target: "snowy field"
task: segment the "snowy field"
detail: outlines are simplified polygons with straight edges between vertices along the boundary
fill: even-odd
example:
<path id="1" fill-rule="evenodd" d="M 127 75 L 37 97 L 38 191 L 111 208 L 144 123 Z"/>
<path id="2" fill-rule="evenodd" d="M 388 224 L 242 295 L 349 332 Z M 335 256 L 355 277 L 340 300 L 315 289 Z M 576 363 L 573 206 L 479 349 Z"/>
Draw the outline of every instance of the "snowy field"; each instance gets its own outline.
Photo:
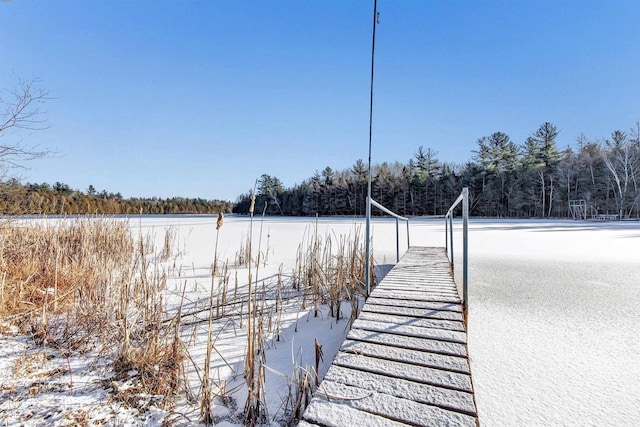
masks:
<path id="1" fill-rule="evenodd" d="M 640 222 L 514 221 L 472 220 L 470 224 L 470 283 L 469 352 L 480 422 L 484 426 L 587 426 L 640 425 L 640 346 L 637 332 L 640 328 L 640 314 L 635 304 L 640 300 Z M 58 373 L 46 391 L 31 395 L 26 378 L 15 379 L 16 361 L 37 352 L 25 337 L 0 334 L 0 425 L 70 425 L 80 416 L 91 422 L 103 421 L 111 425 L 192 425 L 198 421 L 197 405 L 182 402 L 172 411 L 152 410 L 141 414 L 108 399 L 104 380 L 110 378 L 105 365 L 88 359 L 88 355 L 67 359 L 51 357 L 45 370 Z M 292 298 L 279 323 L 281 340 L 268 339 L 266 358 L 266 393 L 270 419 L 277 420 L 284 416 L 283 405 L 293 364 L 308 368 L 314 364 L 313 342 L 317 338 L 323 348 L 324 360 L 319 369 L 322 376 L 347 332 L 348 321 L 328 318 L 326 306 L 317 318 Z M 177 304 L 184 289 L 189 309 L 203 308 L 209 295 L 212 259 L 214 255 L 216 217 L 210 216 L 159 216 L 128 220 L 134 232 L 153 235 L 160 246 L 170 226 L 175 232 L 174 255 L 165 267 L 170 274 L 166 299 L 169 306 Z M 258 273 L 259 283 L 273 283 L 281 266 L 284 276 L 290 275 L 295 263 L 298 246 L 312 234 L 342 236 L 364 233 L 363 219 L 268 218 L 254 224 L 254 246 L 261 239 L 261 265 Z M 215 386 L 224 388 L 238 406 L 217 400 L 214 412 L 220 425 L 241 425 L 234 413 L 243 409 L 245 394 L 241 372 L 247 338 L 240 324 L 228 318 L 217 322 L 212 367 Z M 232 264 L 249 232 L 249 218 L 227 216 L 219 234 L 218 258 Z M 395 221 L 375 220 L 373 226 L 373 247 L 377 265 L 388 265 L 395 262 Z M 444 221 L 426 219 L 411 221 L 411 245 L 444 246 Z M 187 331 L 184 336 L 193 362 L 186 368 L 195 394 L 204 359 L 206 327 Z M 460 222 L 455 223 L 457 261 L 461 261 Z M 73 391 L 65 387 L 67 365 L 74 372 Z M 247 282 L 248 272 L 242 268 L 233 268 L 242 284 Z M 405 228 L 400 224 L 401 250 L 407 247 Z M 349 317 L 349 303 L 342 304 L 343 315 Z M 21 386 L 26 395 L 15 397 Z"/>

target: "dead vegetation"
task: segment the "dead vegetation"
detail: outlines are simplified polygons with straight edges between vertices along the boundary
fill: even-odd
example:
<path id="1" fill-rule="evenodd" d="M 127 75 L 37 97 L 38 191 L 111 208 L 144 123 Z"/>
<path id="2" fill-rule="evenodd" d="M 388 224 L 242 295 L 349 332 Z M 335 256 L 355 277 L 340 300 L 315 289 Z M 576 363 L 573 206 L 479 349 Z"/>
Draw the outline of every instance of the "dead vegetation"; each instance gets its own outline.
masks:
<path id="1" fill-rule="evenodd" d="M 280 341 L 282 316 L 285 310 L 310 310 L 315 317 L 326 303 L 335 322 L 343 320 L 343 303 L 348 303 L 353 321 L 363 296 L 364 272 L 364 239 L 358 227 L 350 235 L 319 234 L 317 224 L 308 229 L 298 249 L 296 265 L 288 271 L 281 266 L 274 282 L 259 281 L 260 269 L 266 266 L 270 235 L 263 239 L 263 220 L 257 225 L 252 219 L 247 238 L 243 237 L 233 266 L 218 259 L 217 242 L 223 220 L 220 216 L 217 226 L 208 299 L 188 312 L 183 309 L 186 281 L 181 290 L 182 302 L 169 308 L 165 301 L 170 270 L 179 277 L 181 271 L 168 266 L 175 253 L 176 229 L 166 229 L 160 250 L 154 247 L 151 237 L 140 230 L 140 237 L 133 237 L 135 227 L 124 221 L 102 218 L 3 223 L 0 238 L 0 317 L 2 325 L 15 325 L 31 335 L 37 344 L 58 349 L 67 356 L 92 350 L 110 358 L 113 375 L 102 384 L 111 391 L 111 399 L 143 412 L 151 405 L 170 410 L 178 398 L 200 404 L 200 421 L 213 424 L 212 406 L 214 401 L 227 401 L 232 390 L 226 390 L 227 380 L 216 377 L 208 362 L 217 354 L 214 322 L 226 321 L 246 333 L 246 352 L 242 375 L 248 396 L 241 416 L 243 424 L 250 425 L 277 421 L 292 425 L 301 415 L 319 381 L 318 368 L 323 349 L 318 341 L 307 352 L 316 355 L 315 367 L 294 363 L 288 378 L 289 392 L 278 414 L 268 414 L 266 400 L 266 353 L 270 341 Z M 201 368 L 194 363 L 184 339 L 196 341 L 200 325 L 206 325 L 205 365 Z M 190 384 L 185 372 L 185 362 L 189 359 L 194 365 L 200 384 Z M 237 273 L 244 270 L 248 276 L 244 287 Z M 259 227 L 254 241 L 254 224 Z"/>
<path id="2" fill-rule="evenodd" d="M 6 222 L 0 225 L 0 317 L 17 321 L 24 320 L 38 314 L 44 319 L 49 314 L 57 315 L 70 312 L 79 316 L 97 310 L 102 313 L 113 305 L 113 292 L 123 287 L 130 277 L 134 243 L 126 223 L 105 219 L 64 221 L 55 225 L 40 223 L 29 224 L 14 222 Z"/>
<path id="3" fill-rule="evenodd" d="M 183 372 L 184 346 L 175 332 L 180 329 L 179 318 L 169 328 L 164 321 L 161 291 L 166 287 L 166 275 L 160 266 L 149 239 L 140 239 L 136 242 L 127 223 L 116 219 L 93 218 L 63 220 L 52 222 L 4 222 L 0 236 L 0 317 L 3 323 L 17 326 L 24 332 L 29 333 L 37 345 L 58 349 L 65 356 L 99 349 L 101 355 L 111 353 L 116 379 L 126 375 L 129 381 L 136 384 L 127 388 L 127 394 L 162 396 L 158 403 L 162 407 L 169 406 L 180 387 Z M 166 246 L 162 254 L 168 255 Z M 114 390 L 116 397 L 122 394 Z"/>
<path id="4" fill-rule="evenodd" d="M 306 309 L 310 304 L 316 317 L 321 305 L 328 304 L 331 317 L 337 321 L 341 319 L 341 304 L 345 301 L 351 301 L 357 303 L 359 298 L 363 297 L 365 262 L 363 237 L 359 228 L 354 229 L 353 234 L 337 236 L 329 233 L 324 236 L 318 235 L 317 226 L 308 232 L 305 240 L 299 245 L 297 258 L 292 281 L 295 288 L 303 292 L 302 308 Z"/>

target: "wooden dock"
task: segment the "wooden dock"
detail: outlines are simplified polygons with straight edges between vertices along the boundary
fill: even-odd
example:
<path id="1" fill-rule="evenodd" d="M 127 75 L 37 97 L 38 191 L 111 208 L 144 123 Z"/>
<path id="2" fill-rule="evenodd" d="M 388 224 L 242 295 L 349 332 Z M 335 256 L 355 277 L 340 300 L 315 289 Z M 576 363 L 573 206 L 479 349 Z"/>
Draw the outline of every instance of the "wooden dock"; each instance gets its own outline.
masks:
<path id="1" fill-rule="evenodd" d="M 467 351 L 467 339 L 460 298 L 453 280 L 450 265 L 444 248 L 412 247 L 372 292 L 304 414 L 299 426 L 431 426 L 478 426 L 478 421 Z"/>

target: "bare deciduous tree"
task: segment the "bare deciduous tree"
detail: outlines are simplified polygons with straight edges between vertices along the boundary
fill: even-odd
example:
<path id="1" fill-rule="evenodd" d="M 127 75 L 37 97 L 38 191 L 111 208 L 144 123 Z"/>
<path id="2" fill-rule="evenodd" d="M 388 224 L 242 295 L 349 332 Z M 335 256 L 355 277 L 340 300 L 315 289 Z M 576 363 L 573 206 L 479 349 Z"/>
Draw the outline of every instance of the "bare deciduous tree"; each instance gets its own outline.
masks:
<path id="1" fill-rule="evenodd" d="M 627 137 L 626 132 L 617 131 L 612 132 L 612 141 L 605 140 L 605 147 L 603 151 L 603 159 L 605 164 L 615 181 L 617 190 L 616 197 L 619 218 L 629 217 L 633 209 L 633 205 L 629 206 L 629 201 L 631 194 L 631 187 L 635 182 L 635 178 L 640 160 L 640 154 L 634 144 Z"/>
<path id="2" fill-rule="evenodd" d="M 6 177 L 9 170 L 17 168 L 24 168 L 24 162 L 43 157 L 49 153 L 45 150 L 41 150 L 36 146 L 30 146 L 23 143 L 23 132 L 48 129 L 49 125 L 44 113 L 39 107 L 48 99 L 48 92 L 37 87 L 39 80 L 35 79 L 28 81 L 19 79 L 13 89 L 8 91 L 4 94 L 0 93 L 0 178 Z"/>

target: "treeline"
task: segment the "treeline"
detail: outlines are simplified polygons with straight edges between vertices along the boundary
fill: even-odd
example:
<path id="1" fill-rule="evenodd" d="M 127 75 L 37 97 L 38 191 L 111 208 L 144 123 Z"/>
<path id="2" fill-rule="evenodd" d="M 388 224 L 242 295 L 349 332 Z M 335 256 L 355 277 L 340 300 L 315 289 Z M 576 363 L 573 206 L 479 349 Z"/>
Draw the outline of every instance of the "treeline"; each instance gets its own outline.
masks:
<path id="1" fill-rule="evenodd" d="M 82 214 L 145 214 L 209 214 L 218 213 L 223 208 L 227 211 L 231 211 L 231 204 L 225 201 L 177 197 L 164 199 L 160 198 L 123 198 L 120 193 L 113 193 L 104 191 L 98 192 L 91 186 L 84 192 L 72 189 L 66 184 L 57 182 L 53 186 L 47 183 L 37 184 L 28 183 L 24 184 L 15 179 L 0 182 L 0 214 L 8 215 L 45 214 L 63 215 Z"/>
<path id="2" fill-rule="evenodd" d="M 549 122 L 543 124 L 522 143 L 516 144 L 506 133 L 498 132 L 478 139 L 472 160 L 462 164 L 440 162 L 435 151 L 421 147 L 407 163 L 382 163 L 372 167 L 372 196 L 378 202 L 402 215 L 443 215 L 464 187 L 469 187 L 471 198 L 471 215 L 493 217 L 571 217 L 571 200 L 585 200 L 589 216 L 596 214 L 615 214 L 619 218 L 640 218 L 640 122 L 628 132 L 614 131 L 608 139 L 590 140 L 583 135 L 578 137 L 575 150 L 569 147 L 561 151 L 555 146 L 559 130 Z M 367 165 L 359 159 L 350 169 L 335 171 L 328 167 L 301 183 L 286 189 L 277 177 L 264 175 L 258 180 L 256 188 L 239 197 L 233 210 L 237 213 L 247 213 L 255 195 L 255 211 L 260 214 L 266 206 L 266 214 L 297 215 L 364 215 L 367 190 Z"/>

